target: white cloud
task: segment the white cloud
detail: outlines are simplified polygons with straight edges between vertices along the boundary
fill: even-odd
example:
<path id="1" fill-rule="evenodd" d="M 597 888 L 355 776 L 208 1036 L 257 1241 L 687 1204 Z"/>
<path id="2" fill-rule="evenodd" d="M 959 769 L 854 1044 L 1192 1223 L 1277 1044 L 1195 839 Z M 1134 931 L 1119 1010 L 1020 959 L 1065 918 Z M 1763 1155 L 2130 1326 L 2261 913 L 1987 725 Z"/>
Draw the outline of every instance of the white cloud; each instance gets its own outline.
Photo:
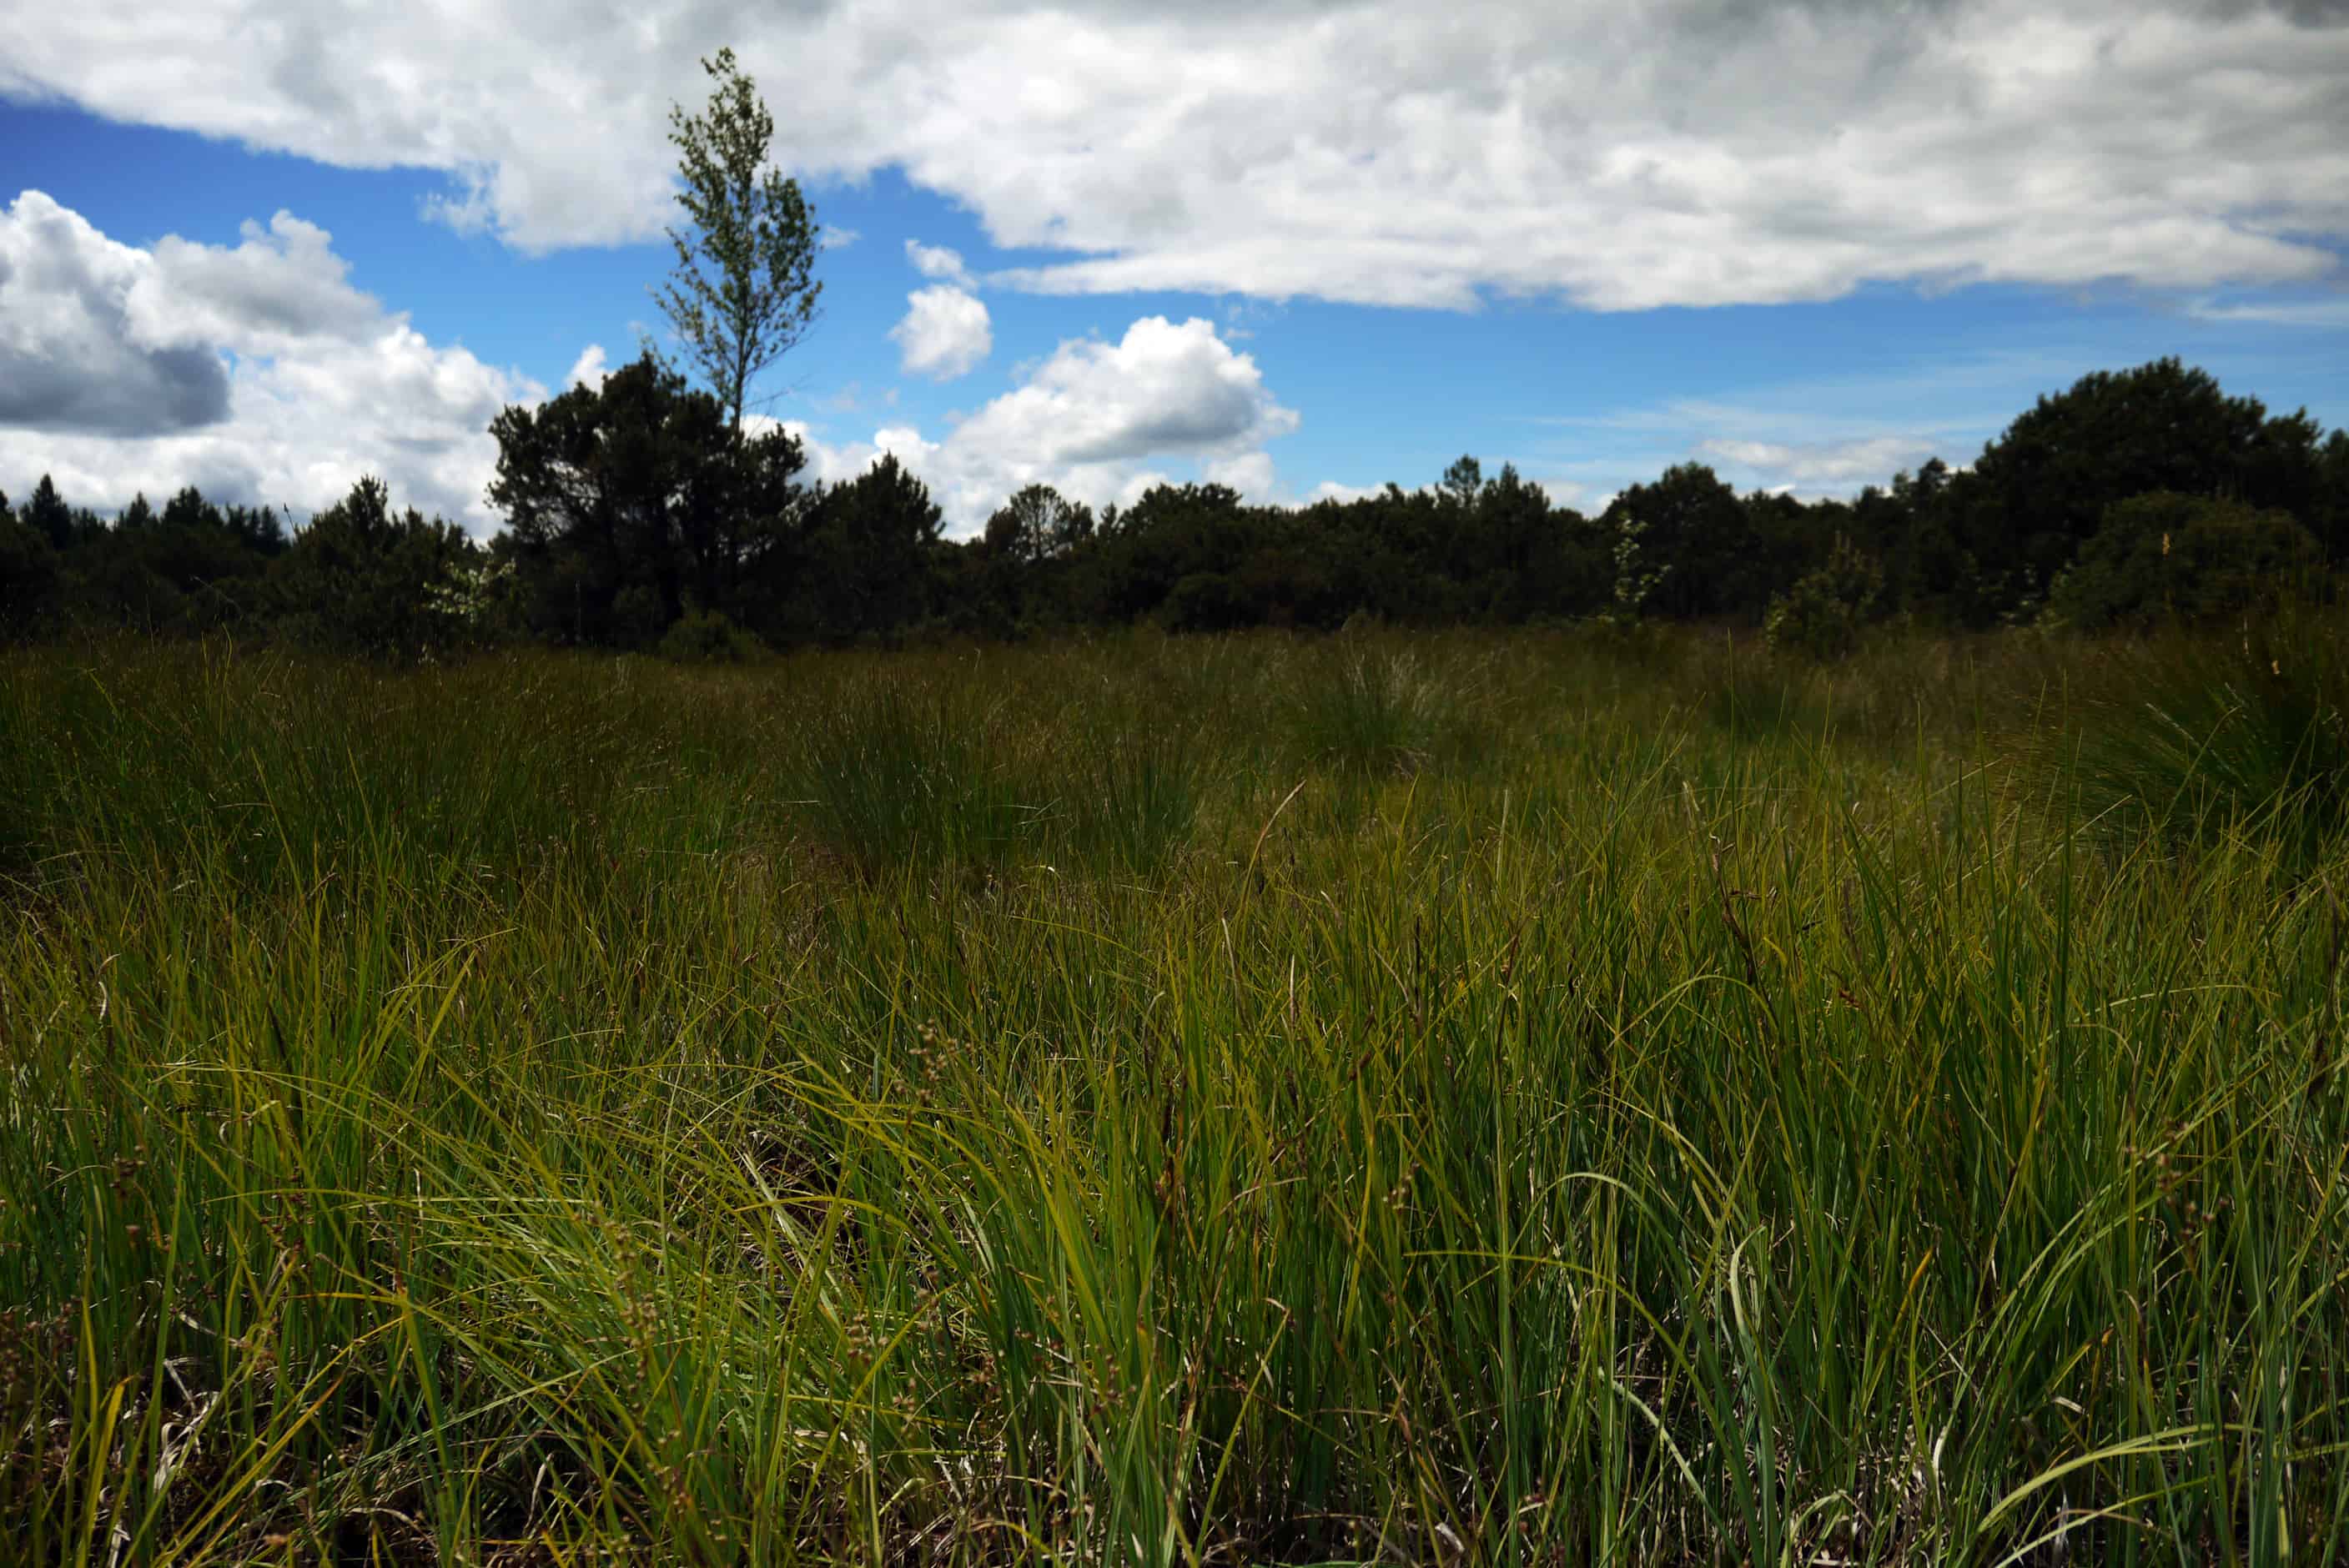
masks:
<path id="1" fill-rule="evenodd" d="M 1202 466 L 1206 480 L 1226 486 L 1239 494 L 1243 500 L 1254 504 L 1268 504 L 1283 499 L 1278 492 L 1273 459 L 1268 452 L 1257 450 L 1214 459 Z"/>
<path id="2" fill-rule="evenodd" d="M 910 238 L 905 241 L 905 252 L 909 263 L 924 276 L 944 281 L 967 289 L 975 289 L 977 285 L 958 252 L 949 248 L 929 246 Z"/>
<path id="3" fill-rule="evenodd" d="M 141 435 L 208 427 L 228 417 L 229 378 L 222 360 L 181 330 L 203 307 L 200 301 L 179 302 L 159 284 L 156 256 L 107 239 L 78 215 L 37 191 L 26 191 L 0 214 L 0 424 L 63 433 Z M 193 307 L 174 312 L 175 302 Z"/>
<path id="4" fill-rule="evenodd" d="M 1698 456 L 1739 474 L 1756 476 L 1754 488 L 1816 493 L 1850 493 L 1868 484 L 1886 484 L 1897 469 L 1914 469 L 1937 453 L 1937 443 L 1925 435 L 1887 434 L 1851 439 L 1795 444 L 1741 439 L 1708 438 L 1697 444 Z"/>
<path id="5" fill-rule="evenodd" d="M 983 301 L 957 287 L 938 286 L 916 291 L 907 296 L 908 311 L 887 335 L 900 346 L 903 370 L 941 381 L 954 379 L 973 370 L 992 349 L 992 335 L 988 312 Z"/>
<path id="6" fill-rule="evenodd" d="M 383 476 L 397 500 L 485 531 L 491 520 L 483 495 L 496 457 L 487 426 L 502 406 L 543 397 L 535 382 L 484 364 L 462 348 L 438 346 L 350 284 L 325 232 L 282 212 L 266 228 L 248 223 L 239 246 L 215 248 L 169 236 L 149 250 L 118 243 L 39 191 L 26 191 L 0 218 L 0 489 L 20 494 L 47 471 L 70 501 L 110 511 L 142 490 L 155 497 L 192 482 L 220 500 L 289 504 L 304 514 L 333 503 L 364 472 Z"/>
<path id="7" fill-rule="evenodd" d="M 808 448 L 810 476 L 831 483 L 854 477 L 887 450 L 930 486 L 956 535 L 973 533 L 1003 500 L 1027 483 L 1044 482 L 1087 504 L 1130 503 L 1153 484 L 1170 480 L 1169 462 L 1186 461 L 1250 494 L 1274 494 L 1274 474 L 1262 443 L 1297 428 L 1298 415 L 1274 401 L 1250 356 L 1235 352 L 1203 318 L 1177 324 L 1153 315 L 1134 321 L 1119 342 L 1071 339 L 1028 371 L 1021 384 L 964 418 L 941 439 L 930 440 L 912 427 L 884 428 L 867 441 L 833 445 L 802 421 L 781 422 Z"/>
<path id="8" fill-rule="evenodd" d="M 2349 329 L 2349 296 L 2317 300 L 2288 300 L 2220 305 L 2206 302 L 2198 303 L 2189 312 L 2196 319 L 2218 323 L 2248 323 L 2318 329 Z"/>
<path id="9" fill-rule="evenodd" d="M 565 387 L 580 387 L 598 391 L 609 372 L 605 351 L 601 345 L 590 343 L 582 352 L 574 362 L 564 381 Z"/>
<path id="10" fill-rule="evenodd" d="M 2051 341 L 2027 351 L 1965 349 L 1920 344 L 1910 363 L 1855 373 L 1792 377 L 1700 396 L 1613 407 L 1588 415 L 1547 416 L 1516 421 L 1543 432 L 1511 459 L 1559 499 L 1588 513 L 1604 506 L 1598 497 L 1656 479 L 1668 467 L 1688 461 L 1704 462 L 1741 490 L 1791 488 L 1805 498 L 1848 497 L 1937 456 L 1955 469 L 1964 465 L 2035 397 L 2114 363 L 2108 347 Z"/>
<path id="11" fill-rule="evenodd" d="M 263 352 L 322 338 L 348 342 L 362 340 L 378 327 L 384 315 L 379 302 L 347 284 L 347 263 L 333 253 L 327 232 L 280 210 L 265 227 L 249 219 L 241 225 L 242 242 L 234 248 L 209 246 L 167 234 L 152 247 L 153 264 L 129 301 L 133 330 L 152 341 L 204 346 L 234 340 L 247 352 Z"/>
<path id="12" fill-rule="evenodd" d="M 957 429 L 957 437 L 1039 456 L 1042 461 L 1077 463 L 1124 459 L 1153 452 L 1185 450 L 1226 455 L 1295 429 L 1299 416 L 1273 402 L 1251 356 L 1233 352 L 1208 320 L 1194 317 L 1177 325 L 1161 315 L 1134 320 L 1116 345 L 1092 338 L 1065 341 L 1019 387 L 988 404 Z"/>
<path id="13" fill-rule="evenodd" d="M 1830 298 L 1867 280 L 2077 284 L 2110 279 L 2180 291 L 2336 276 L 2335 256 L 2306 237 L 2349 232 L 2349 142 L 2342 138 L 2349 15 L 2330 0 L 1940 0 L 1874 6 L 1851 0 L 1610 0 L 1309 3 L 1171 8 L 1115 0 L 938 6 L 929 0 L 813 0 L 782 8 L 738 0 L 650 0 L 622 15 L 601 0 L 431 0 L 420 6 L 339 7 L 328 22 L 302 0 L 187 0 L 178 6 L 58 6 L 0 35 L 0 86 L 57 94 L 109 117 L 179 127 L 349 166 L 436 168 L 452 181 L 440 211 L 529 249 L 649 238 L 674 216 L 666 110 L 707 93 L 697 58 L 729 42 L 783 114 L 778 156 L 812 181 L 892 168 L 971 211 L 994 244 L 1048 253 L 1001 281 L 1058 293 L 1175 288 L 1463 307 L 1486 293 L 1551 294 L 1598 309 Z"/>

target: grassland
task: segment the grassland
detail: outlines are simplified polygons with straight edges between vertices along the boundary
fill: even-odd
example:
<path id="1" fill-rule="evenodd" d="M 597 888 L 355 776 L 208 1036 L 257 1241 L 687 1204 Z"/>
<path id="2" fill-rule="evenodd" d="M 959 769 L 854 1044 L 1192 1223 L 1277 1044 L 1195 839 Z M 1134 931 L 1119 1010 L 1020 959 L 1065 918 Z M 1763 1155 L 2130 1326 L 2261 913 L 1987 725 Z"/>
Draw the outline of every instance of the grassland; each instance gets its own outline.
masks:
<path id="1" fill-rule="evenodd" d="M 2344 1088 L 2343 634 L 2304 624 L 2271 644 L 1892 643 L 1819 674 L 1710 638 L 1347 634 L 818 656 L 725 673 L 533 653 L 401 673 L 225 650 L 113 645 L 0 655 L 0 1553 L 45 1563 L 2325 1563 L 2349 1557 L 2349 1088 Z"/>

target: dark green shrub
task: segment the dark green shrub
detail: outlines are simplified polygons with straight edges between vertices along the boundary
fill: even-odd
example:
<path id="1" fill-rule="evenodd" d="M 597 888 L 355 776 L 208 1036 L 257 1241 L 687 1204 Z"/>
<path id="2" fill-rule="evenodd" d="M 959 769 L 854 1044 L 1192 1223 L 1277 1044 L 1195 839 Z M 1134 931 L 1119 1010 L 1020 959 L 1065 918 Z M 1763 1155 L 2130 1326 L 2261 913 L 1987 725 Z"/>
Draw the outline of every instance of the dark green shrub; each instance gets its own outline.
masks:
<path id="1" fill-rule="evenodd" d="M 689 664 L 740 664 L 753 661 L 765 651 L 761 640 L 719 612 L 696 610 L 686 614 L 669 628 L 657 646 L 660 656 L 673 662 Z"/>
<path id="2" fill-rule="evenodd" d="M 1797 581 L 1787 593 L 1773 600 L 1764 620 L 1764 634 L 1772 648 L 1827 663 L 1847 657 L 1857 645 L 1860 631 L 1872 612 L 1882 588 L 1882 567 L 1843 537 L 1837 537 L 1824 564 Z"/>
<path id="3" fill-rule="evenodd" d="M 2064 623 L 2085 631 L 2146 625 L 2163 621 L 2200 622 L 2257 609 L 2307 587 L 2321 569 L 2323 552 L 2315 537 L 2285 511 L 2256 510 L 2233 500 L 2158 490 L 2108 506 L 2098 531 L 2085 545 L 2076 562 L 2059 577 L 2051 594 L 2051 608 Z"/>
<path id="4" fill-rule="evenodd" d="M 1204 633 L 1231 630 L 1250 624 L 1252 616 L 1238 586 L 1229 575 L 1212 573 L 1192 573 L 1174 583 L 1159 613 L 1166 630 L 1186 633 Z"/>
<path id="5" fill-rule="evenodd" d="M 330 652 L 409 657 L 465 644 L 471 634 L 452 591 L 481 562 L 482 553 L 457 526 L 437 519 L 428 521 L 413 508 L 394 511 L 387 485 L 372 476 L 360 479 L 344 500 L 315 517 L 281 556 L 271 581 L 280 632 L 291 641 Z"/>

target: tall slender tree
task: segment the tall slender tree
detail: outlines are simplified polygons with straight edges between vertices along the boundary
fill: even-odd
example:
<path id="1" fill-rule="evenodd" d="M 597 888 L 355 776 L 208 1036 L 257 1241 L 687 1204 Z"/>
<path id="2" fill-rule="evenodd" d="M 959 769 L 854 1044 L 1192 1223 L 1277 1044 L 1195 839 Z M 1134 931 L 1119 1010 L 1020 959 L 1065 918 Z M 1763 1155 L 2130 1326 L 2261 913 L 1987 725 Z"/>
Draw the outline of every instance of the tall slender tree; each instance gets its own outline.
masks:
<path id="1" fill-rule="evenodd" d="M 702 375 L 739 431 L 750 380 L 798 343 L 813 319 L 822 285 L 812 274 L 817 242 L 815 220 L 796 182 L 768 164 L 775 122 L 729 47 L 701 63 L 714 84 L 706 111 L 696 116 L 672 106 L 670 140 L 679 149 L 682 187 L 678 199 L 688 220 L 688 227 L 667 231 L 678 258 L 669 282 L 655 290 L 657 299 L 684 345 L 690 365 Z"/>
<path id="2" fill-rule="evenodd" d="M 42 534 L 54 550 L 65 550 L 73 542 L 75 529 L 74 512 L 62 498 L 51 477 L 45 472 L 39 479 L 23 511 L 23 522 Z"/>

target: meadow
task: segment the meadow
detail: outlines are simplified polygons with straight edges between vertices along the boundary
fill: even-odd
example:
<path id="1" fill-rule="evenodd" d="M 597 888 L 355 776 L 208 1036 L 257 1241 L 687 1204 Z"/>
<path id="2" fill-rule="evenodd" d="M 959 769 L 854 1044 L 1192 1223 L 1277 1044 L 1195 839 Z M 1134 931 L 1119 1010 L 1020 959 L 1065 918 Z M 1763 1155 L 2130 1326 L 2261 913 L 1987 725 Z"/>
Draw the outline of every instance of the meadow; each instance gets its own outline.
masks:
<path id="1" fill-rule="evenodd" d="M 2349 1057 L 2340 977 L 2349 926 L 2349 626 L 2308 618 L 2198 641 L 1891 636 L 1825 670 L 1710 633 L 1381 631 L 807 655 L 727 670 L 533 651 L 407 670 L 221 646 L 106 643 L 0 655 L 0 1547 L 31 1563 L 2323 1563 L 2349 1558 Z"/>

